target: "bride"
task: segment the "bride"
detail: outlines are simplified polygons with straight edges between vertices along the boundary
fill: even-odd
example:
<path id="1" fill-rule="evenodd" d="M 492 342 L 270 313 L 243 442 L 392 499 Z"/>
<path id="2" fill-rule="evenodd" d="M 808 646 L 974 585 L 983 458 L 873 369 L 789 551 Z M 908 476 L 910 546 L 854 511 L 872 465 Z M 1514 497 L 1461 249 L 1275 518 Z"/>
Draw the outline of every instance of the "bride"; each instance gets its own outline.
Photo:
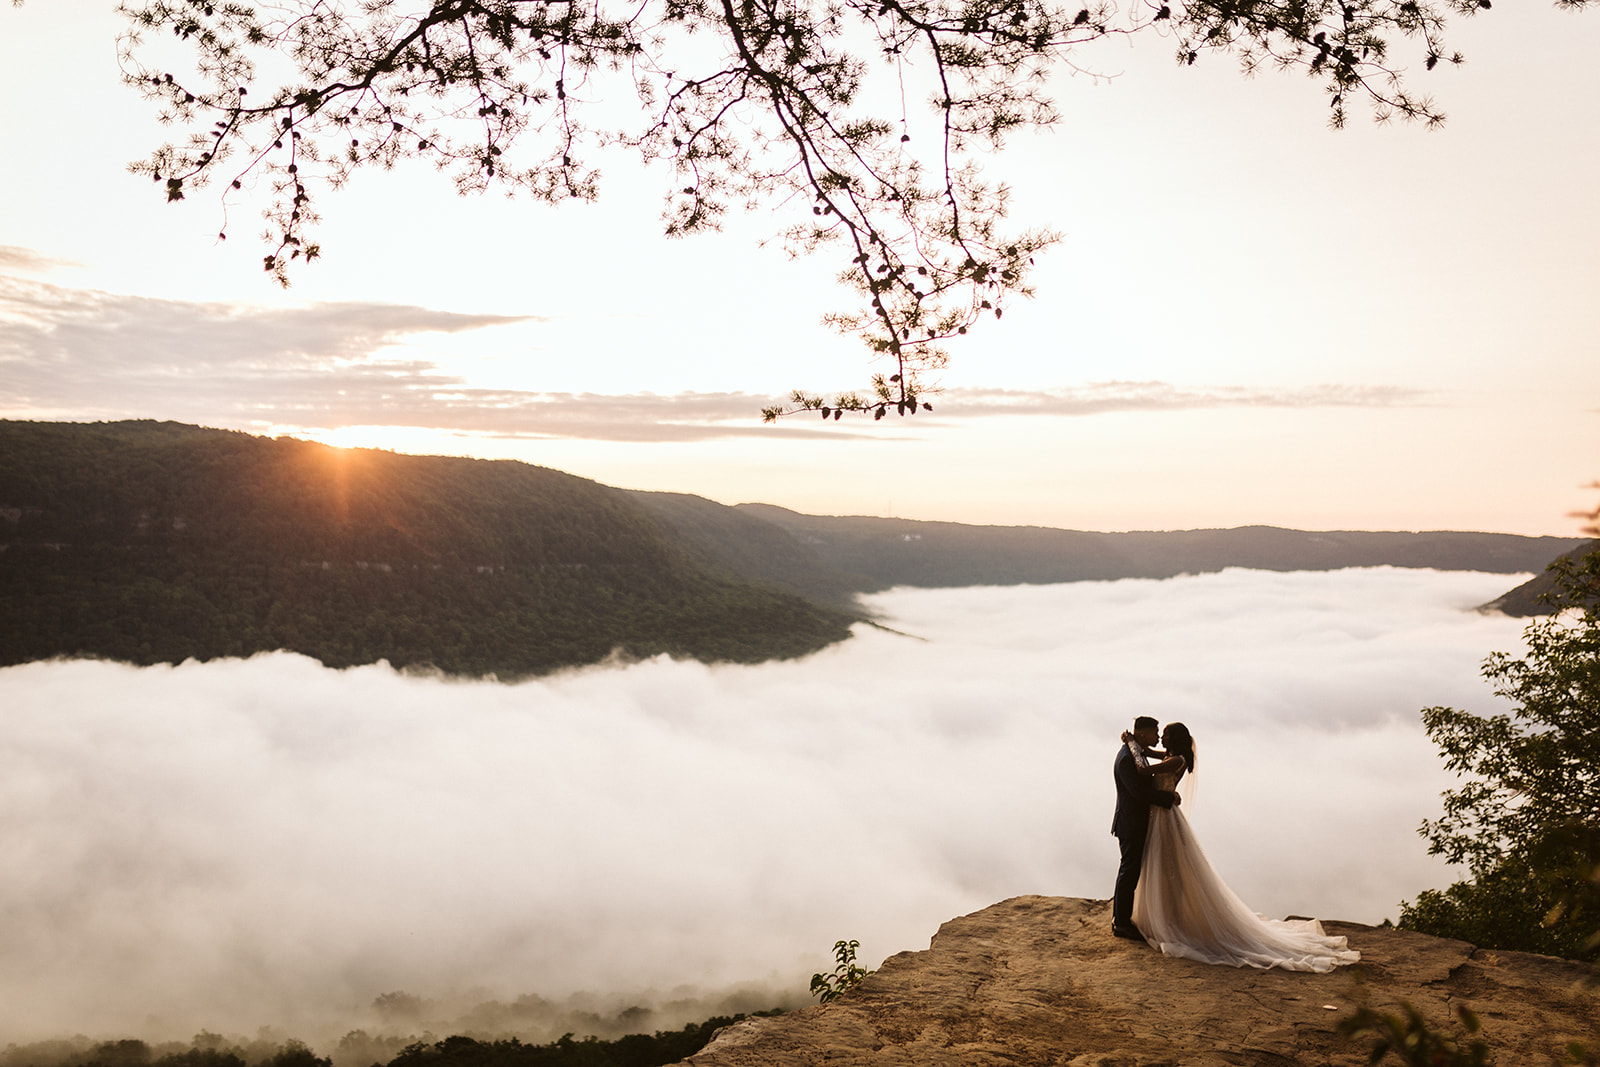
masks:
<path id="1" fill-rule="evenodd" d="M 1359 952 L 1347 948 L 1346 938 L 1326 935 L 1317 920 L 1268 920 L 1249 909 L 1212 869 L 1180 806 L 1169 808 L 1153 807 L 1133 907 L 1134 922 L 1149 943 L 1168 955 L 1214 964 L 1322 972 L 1359 961 Z M 1165 752 L 1149 751 L 1145 754 L 1162 760 L 1141 770 L 1154 777 L 1156 789 L 1173 790 L 1181 778 L 1195 770 L 1194 741 L 1182 723 L 1169 723 L 1161 735 Z"/>

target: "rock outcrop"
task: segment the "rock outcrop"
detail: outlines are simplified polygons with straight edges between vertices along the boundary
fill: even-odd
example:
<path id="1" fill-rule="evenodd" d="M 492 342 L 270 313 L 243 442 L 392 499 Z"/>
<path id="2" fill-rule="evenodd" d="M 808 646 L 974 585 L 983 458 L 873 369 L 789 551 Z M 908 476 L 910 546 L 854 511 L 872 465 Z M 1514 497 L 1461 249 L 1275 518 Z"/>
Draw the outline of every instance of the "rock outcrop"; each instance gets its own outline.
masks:
<path id="1" fill-rule="evenodd" d="M 1361 1001 L 1383 1011 L 1411 1003 L 1434 1025 L 1457 1030 L 1452 1011 L 1464 1003 L 1480 1017 L 1483 1036 L 1500 1064 L 1567 1064 L 1569 1042 L 1583 1042 L 1591 1063 L 1600 1051 L 1600 990 L 1589 967 L 1569 961 L 1522 953 L 1481 950 L 1465 943 L 1399 930 L 1325 920 L 1327 932 L 1346 936 L 1362 962 L 1324 975 L 1213 966 L 1163 956 L 1149 947 L 1110 936 L 1109 902 L 1025 895 L 943 924 L 927 951 L 896 954 L 857 988 L 832 1003 L 733 1025 L 686 1063 L 699 1067 L 899 1067 L 1046 1065 L 1053 1067 L 1250 1067 L 1367 1063 L 1370 1045 L 1341 1037 L 1337 1026 Z"/>

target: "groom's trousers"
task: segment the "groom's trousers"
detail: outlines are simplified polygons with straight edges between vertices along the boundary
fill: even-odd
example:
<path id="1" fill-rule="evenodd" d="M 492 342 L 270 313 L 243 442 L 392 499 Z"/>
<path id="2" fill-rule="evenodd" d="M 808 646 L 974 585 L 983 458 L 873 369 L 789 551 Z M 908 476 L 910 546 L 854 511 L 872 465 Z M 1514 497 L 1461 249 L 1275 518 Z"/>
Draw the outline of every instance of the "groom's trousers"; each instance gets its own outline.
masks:
<path id="1" fill-rule="evenodd" d="M 1148 829 L 1147 824 L 1130 832 L 1118 835 L 1121 857 L 1114 890 L 1113 903 L 1113 923 L 1118 926 L 1131 925 L 1135 890 L 1141 873 L 1143 853 Z"/>

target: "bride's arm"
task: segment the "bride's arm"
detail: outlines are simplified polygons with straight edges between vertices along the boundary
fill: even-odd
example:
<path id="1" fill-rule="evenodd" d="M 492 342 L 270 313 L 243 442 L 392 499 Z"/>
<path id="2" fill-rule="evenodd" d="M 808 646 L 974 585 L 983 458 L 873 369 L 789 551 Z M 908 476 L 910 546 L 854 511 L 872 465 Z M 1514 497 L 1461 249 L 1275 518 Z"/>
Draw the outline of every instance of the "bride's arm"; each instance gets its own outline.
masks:
<path id="1" fill-rule="evenodd" d="M 1152 777 L 1158 773 L 1165 771 L 1174 771 L 1184 769 L 1186 765 L 1182 757 L 1178 755 L 1167 756 L 1163 753 L 1153 750 L 1146 750 L 1146 755 L 1161 757 L 1160 761 L 1144 767 L 1138 767 L 1139 772 L 1147 777 Z"/>
<path id="2" fill-rule="evenodd" d="M 1164 759 L 1168 754 L 1164 751 L 1154 748 L 1143 748 L 1142 751 L 1146 757 L 1153 757 L 1157 759 Z M 1123 744 L 1129 744 L 1136 740 L 1134 736 L 1131 732 L 1124 730 L 1120 739 Z"/>

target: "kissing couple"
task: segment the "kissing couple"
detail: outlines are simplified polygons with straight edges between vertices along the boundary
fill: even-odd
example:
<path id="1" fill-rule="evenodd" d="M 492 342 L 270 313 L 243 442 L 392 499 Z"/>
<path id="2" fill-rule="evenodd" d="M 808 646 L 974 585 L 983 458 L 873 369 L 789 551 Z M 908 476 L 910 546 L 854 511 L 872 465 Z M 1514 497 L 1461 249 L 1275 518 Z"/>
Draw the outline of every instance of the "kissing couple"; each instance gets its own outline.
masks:
<path id="1" fill-rule="evenodd" d="M 1346 938 L 1326 935 L 1316 919 L 1273 921 L 1250 910 L 1213 870 L 1191 829 L 1175 789 L 1179 781 L 1195 772 L 1195 745 L 1191 733 L 1183 723 L 1170 723 L 1159 734 L 1157 719 L 1139 716 L 1113 763 L 1117 802 L 1111 831 L 1119 840 L 1121 859 L 1114 890 L 1112 933 L 1118 937 L 1146 942 L 1168 955 L 1210 963 L 1324 973 L 1359 960 L 1359 952 L 1348 948 Z"/>

